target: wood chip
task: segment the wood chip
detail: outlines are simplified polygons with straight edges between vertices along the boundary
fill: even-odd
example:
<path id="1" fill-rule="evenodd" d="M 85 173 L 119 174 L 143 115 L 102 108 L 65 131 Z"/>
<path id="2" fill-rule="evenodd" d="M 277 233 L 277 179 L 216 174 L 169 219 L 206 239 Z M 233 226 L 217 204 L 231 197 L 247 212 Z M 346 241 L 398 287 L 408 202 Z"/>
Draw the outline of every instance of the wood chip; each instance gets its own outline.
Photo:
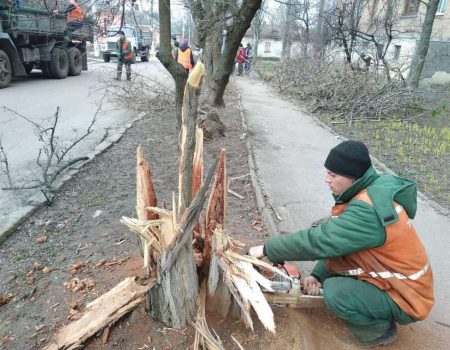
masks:
<path id="1" fill-rule="evenodd" d="M 31 276 L 27 277 L 26 281 L 28 285 L 31 285 L 35 282 L 35 278 Z"/>
<path id="2" fill-rule="evenodd" d="M 81 261 L 77 261 L 76 263 L 69 266 L 68 268 L 68 272 L 73 275 L 74 274 L 78 273 L 76 272 L 81 272 L 85 266 L 85 264 Z"/>
<path id="3" fill-rule="evenodd" d="M 37 241 L 35 242 L 39 244 L 43 243 L 47 240 L 47 236 L 39 236 L 41 237 L 37 237 L 35 241 Z"/>
<path id="4" fill-rule="evenodd" d="M 11 293 L 7 293 L 9 294 L 0 294 L 0 306 L 9 303 L 15 296 Z"/>
<path id="5" fill-rule="evenodd" d="M 109 326 L 105 328 L 102 335 L 102 343 L 105 344 L 108 342 L 109 335 L 110 331 L 110 326 Z"/>

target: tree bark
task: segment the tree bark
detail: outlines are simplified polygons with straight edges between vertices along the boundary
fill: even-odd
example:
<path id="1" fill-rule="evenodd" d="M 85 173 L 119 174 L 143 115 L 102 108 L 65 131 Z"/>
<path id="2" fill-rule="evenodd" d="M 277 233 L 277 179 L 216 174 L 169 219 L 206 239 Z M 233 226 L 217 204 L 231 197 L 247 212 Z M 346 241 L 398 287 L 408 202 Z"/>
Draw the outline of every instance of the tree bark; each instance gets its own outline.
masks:
<path id="1" fill-rule="evenodd" d="M 180 151 L 179 172 L 179 200 L 178 209 L 181 215 L 190 204 L 192 199 L 192 186 L 193 180 L 192 175 L 196 140 L 197 116 L 198 98 L 204 73 L 204 67 L 202 63 L 198 62 L 194 70 L 191 74 L 187 82 L 185 89 L 182 111 L 182 123 L 180 131 L 181 147 Z"/>
<path id="2" fill-rule="evenodd" d="M 432 32 L 433 25 L 438 6 L 440 0 L 428 0 L 428 4 L 426 4 L 427 7 L 420 38 L 411 64 L 408 76 L 408 86 L 413 89 L 416 89 L 419 85 L 420 78 L 428 51 L 430 39 Z"/>
<path id="3" fill-rule="evenodd" d="M 198 293 L 198 278 L 191 245 L 192 234 L 202 210 L 203 205 L 206 199 L 207 190 L 214 174 L 214 171 L 217 165 L 217 160 L 209 170 L 208 174 L 202 187 L 189 207 L 184 213 L 180 221 L 179 227 L 177 231 L 177 238 L 172 247 L 163 254 L 158 266 L 157 283 L 150 291 L 150 305 L 152 316 L 170 327 L 181 328 L 185 326 L 189 320 L 194 319 L 196 312 L 196 301 Z"/>
<path id="4" fill-rule="evenodd" d="M 172 76 L 175 81 L 175 101 L 178 131 L 180 130 L 182 114 L 182 109 L 184 90 L 188 76 L 188 74 L 182 65 L 175 61 L 171 52 L 171 23 L 170 0 L 159 0 L 159 7 L 160 29 L 160 49 L 156 55 L 156 56 Z"/>

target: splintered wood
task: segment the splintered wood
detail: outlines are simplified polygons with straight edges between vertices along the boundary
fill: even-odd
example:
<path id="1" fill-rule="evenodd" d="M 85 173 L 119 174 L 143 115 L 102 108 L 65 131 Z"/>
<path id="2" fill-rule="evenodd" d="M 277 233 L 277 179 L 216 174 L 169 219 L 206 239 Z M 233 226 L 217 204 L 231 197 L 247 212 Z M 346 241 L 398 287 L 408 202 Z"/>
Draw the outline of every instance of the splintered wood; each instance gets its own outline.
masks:
<path id="1" fill-rule="evenodd" d="M 68 349 L 70 350 L 82 347 L 83 342 L 104 328 L 109 326 L 136 307 L 145 300 L 147 292 L 153 287 L 154 279 L 145 285 L 138 284 L 135 277 L 127 278 L 112 289 L 87 305 L 85 310 L 82 314 L 81 318 L 67 325 L 60 329 L 55 338 L 45 349 L 50 350 Z"/>
<path id="2" fill-rule="evenodd" d="M 214 283 L 215 278 L 211 278 L 212 274 L 219 275 L 223 275 L 224 280 L 235 300 L 241 308 L 242 318 L 247 327 L 253 330 L 253 322 L 250 315 L 250 307 L 254 309 L 259 319 L 265 328 L 275 334 L 275 326 L 273 313 L 261 290 L 260 285 L 271 292 L 271 282 L 252 267 L 255 265 L 267 269 L 290 279 L 290 278 L 271 265 L 253 257 L 240 255 L 237 251 L 242 245 L 238 240 L 233 239 L 224 233 L 220 228 L 216 228 L 213 237 L 213 247 L 215 247 L 212 255 L 214 264 L 211 263 L 209 283 Z M 214 286 L 208 286 L 210 294 L 215 292 Z"/>

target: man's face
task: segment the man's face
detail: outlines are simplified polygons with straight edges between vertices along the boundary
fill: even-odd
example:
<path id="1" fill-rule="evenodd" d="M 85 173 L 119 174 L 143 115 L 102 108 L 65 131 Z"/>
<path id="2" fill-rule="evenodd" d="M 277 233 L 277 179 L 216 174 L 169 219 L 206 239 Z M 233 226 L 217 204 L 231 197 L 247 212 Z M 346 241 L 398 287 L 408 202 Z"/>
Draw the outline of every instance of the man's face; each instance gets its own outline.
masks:
<path id="1" fill-rule="evenodd" d="M 354 180 L 334 173 L 328 170 L 326 170 L 325 182 L 329 185 L 329 187 L 333 194 L 338 195 L 342 194 L 343 192 L 353 184 Z"/>
<path id="2" fill-rule="evenodd" d="M 119 35 L 121 40 L 124 40 L 125 36 L 126 35 L 120 34 Z"/>

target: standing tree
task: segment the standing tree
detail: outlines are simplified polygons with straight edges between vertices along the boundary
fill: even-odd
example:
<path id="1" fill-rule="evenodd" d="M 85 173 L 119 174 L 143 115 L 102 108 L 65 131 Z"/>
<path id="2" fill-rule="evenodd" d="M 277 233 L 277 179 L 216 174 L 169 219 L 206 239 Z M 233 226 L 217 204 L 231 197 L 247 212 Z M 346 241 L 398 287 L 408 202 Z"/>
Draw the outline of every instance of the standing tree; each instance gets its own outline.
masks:
<path id="1" fill-rule="evenodd" d="M 172 76 L 175 81 L 175 100 L 177 119 L 178 131 L 181 126 L 183 96 L 188 74 L 181 64 L 175 61 L 171 52 L 171 23 L 170 0 L 159 0 L 159 7 L 160 29 L 160 48 L 156 56 Z"/>
<path id="2" fill-rule="evenodd" d="M 426 7 L 426 11 L 422 27 L 421 35 L 413 58 L 411 64 L 408 76 L 408 84 L 410 88 L 415 89 L 419 86 L 420 77 L 422 72 L 425 61 L 427 55 L 434 21 L 437 10 L 440 0 L 428 0 L 428 3 L 423 3 Z"/>
<path id="3" fill-rule="evenodd" d="M 196 29 L 198 46 L 204 49 L 204 59 L 206 71 L 205 79 L 207 85 L 213 93 L 213 105 L 218 106 L 224 106 L 224 93 L 232 72 L 233 64 L 238 48 L 256 13 L 261 6 L 262 0 L 243 0 L 241 4 L 236 0 L 221 2 L 216 2 L 205 0 L 186 0 L 191 9 Z M 225 45 L 222 45 L 223 41 L 223 35 L 226 35 Z"/>
<path id="4" fill-rule="evenodd" d="M 261 7 L 257 12 L 251 23 L 251 28 L 253 32 L 253 48 L 254 56 L 257 56 L 258 52 L 259 40 L 259 36 L 261 32 L 263 23 L 264 23 L 264 19 L 266 15 L 267 7 L 267 0 L 263 0 L 262 3 Z"/>
<path id="5" fill-rule="evenodd" d="M 289 60 L 290 56 L 292 43 L 291 39 L 292 35 L 292 21 L 293 23 L 292 13 L 293 3 L 289 2 L 285 4 L 285 13 L 283 26 L 282 39 L 282 48 L 281 61 Z"/>

